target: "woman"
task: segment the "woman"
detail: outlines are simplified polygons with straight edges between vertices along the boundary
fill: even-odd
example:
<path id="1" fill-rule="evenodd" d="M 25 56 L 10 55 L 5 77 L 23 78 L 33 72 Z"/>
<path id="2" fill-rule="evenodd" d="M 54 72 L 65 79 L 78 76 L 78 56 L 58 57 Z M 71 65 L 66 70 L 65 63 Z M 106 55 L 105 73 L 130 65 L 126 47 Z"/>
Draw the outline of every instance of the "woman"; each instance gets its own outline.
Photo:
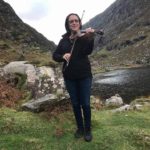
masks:
<path id="1" fill-rule="evenodd" d="M 66 30 L 66 34 L 64 34 L 57 47 L 54 53 L 53 54 L 53 59 L 58 62 L 64 62 L 62 71 L 66 87 L 71 99 L 72 106 L 76 121 L 77 129 L 74 135 L 77 138 L 84 136 L 84 140 L 88 142 L 92 140 L 91 125 L 91 118 L 90 97 L 91 86 L 92 80 L 92 76 L 90 63 L 88 57 L 88 55 L 92 53 L 94 42 L 94 29 L 88 28 L 84 31 L 86 33 L 81 33 L 82 25 L 80 17 L 76 14 L 72 13 L 66 17 L 65 26 Z"/>

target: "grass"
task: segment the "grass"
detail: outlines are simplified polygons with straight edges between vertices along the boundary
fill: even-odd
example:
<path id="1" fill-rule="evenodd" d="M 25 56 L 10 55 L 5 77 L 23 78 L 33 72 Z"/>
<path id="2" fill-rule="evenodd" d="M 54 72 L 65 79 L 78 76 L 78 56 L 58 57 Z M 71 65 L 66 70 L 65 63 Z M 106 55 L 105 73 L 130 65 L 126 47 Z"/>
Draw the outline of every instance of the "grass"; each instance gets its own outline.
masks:
<path id="1" fill-rule="evenodd" d="M 98 58 L 103 59 L 105 59 L 109 57 L 110 52 L 108 50 L 104 49 L 101 50 L 97 52 L 93 52 L 92 57 L 93 59 L 97 60 Z"/>
<path id="2" fill-rule="evenodd" d="M 57 63 L 52 60 L 52 54 L 48 51 L 40 50 L 39 48 L 37 51 L 36 47 L 29 47 L 25 49 L 22 46 L 19 42 L 14 43 L 8 40 L 9 41 L 6 41 L 0 40 L 0 47 L 2 46 L 6 46 L 6 49 L 0 50 L 0 60 L 1 64 L 5 65 L 6 64 L 12 61 L 29 61 L 29 63 L 39 66 L 48 66 L 53 67 L 57 66 Z"/>
<path id="3" fill-rule="evenodd" d="M 146 108 L 141 111 L 133 111 L 118 113 L 113 113 L 108 110 L 92 110 L 92 119 L 93 137 L 93 141 L 89 143 L 86 142 L 82 139 L 74 139 L 73 134 L 75 130 L 75 125 L 74 118 L 72 112 L 68 111 L 54 115 L 49 120 L 46 116 L 50 115 L 46 112 L 38 114 L 34 114 L 29 112 L 19 112 L 13 109 L 3 108 L 0 109 L 0 145 L 0 150 L 47 150 L 109 150 L 150 150 L 150 113 L 149 108 Z"/>

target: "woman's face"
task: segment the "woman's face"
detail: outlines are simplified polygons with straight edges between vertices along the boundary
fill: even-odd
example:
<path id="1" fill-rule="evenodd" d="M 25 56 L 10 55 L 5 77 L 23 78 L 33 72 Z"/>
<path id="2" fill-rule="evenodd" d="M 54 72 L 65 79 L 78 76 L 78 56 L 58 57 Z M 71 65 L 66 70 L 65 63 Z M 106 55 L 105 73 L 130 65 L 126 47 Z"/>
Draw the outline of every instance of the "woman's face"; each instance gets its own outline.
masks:
<path id="1" fill-rule="evenodd" d="M 78 17 L 75 15 L 71 15 L 68 20 L 70 30 L 73 32 L 76 32 L 80 30 L 80 23 Z"/>

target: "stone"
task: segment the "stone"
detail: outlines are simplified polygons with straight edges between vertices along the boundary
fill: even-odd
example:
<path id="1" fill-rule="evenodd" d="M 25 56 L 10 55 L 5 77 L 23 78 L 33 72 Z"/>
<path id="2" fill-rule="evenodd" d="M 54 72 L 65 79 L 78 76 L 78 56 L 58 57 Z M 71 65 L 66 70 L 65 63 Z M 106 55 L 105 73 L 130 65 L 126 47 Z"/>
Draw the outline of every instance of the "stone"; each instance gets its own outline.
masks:
<path id="1" fill-rule="evenodd" d="M 143 105 L 137 104 L 136 103 L 133 107 L 134 110 L 141 110 Z"/>
<path id="2" fill-rule="evenodd" d="M 33 84 L 37 81 L 35 80 L 38 80 L 38 76 L 36 75 L 36 71 L 35 67 L 31 64 L 27 64 L 27 61 L 13 61 L 15 62 L 11 62 L 5 66 L 4 67 L 3 69 L 6 74 L 13 73 L 26 74 L 27 76 L 27 83 L 32 84 Z"/>
<path id="3" fill-rule="evenodd" d="M 112 110 L 112 112 L 119 112 L 126 111 L 130 109 L 130 105 L 127 104 L 119 108 Z"/>
<path id="4" fill-rule="evenodd" d="M 43 66 L 38 68 L 39 70 L 39 76 L 44 76 L 44 75 L 51 78 L 53 81 L 55 78 L 55 74 L 53 69 L 49 67 Z"/>
<path id="5" fill-rule="evenodd" d="M 113 96 L 108 99 L 106 99 L 105 104 L 107 106 L 121 106 L 123 103 L 123 99 L 117 94 L 114 96 Z"/>
<path id="6" fill-rule="evenodd" d="M 23 110 L 34 112 L 38 112 L 42 111 L 52 105 L 56 102 L 57 102 L 57 96 L 53 94 L 49 94 L 45 96 L 38 99 L 33 99 L 28 102 L 23 104 L 22 107 Z"/>
<path id="7" fill-rule="evenodd" d="M 36 113 L 38 113 L 47 109 L 51 107 L 55 107 L 57 105 L 66 103 L 68 101 L 69 97 L 65 92 L 63 97 L 59 98 L 54 94 L 48 94 L 42 97 L 37 99 L 33 99 L 26 103 L 25 103 L 21 106 L 22 110 L 26 111 L 30 111 Z"/>

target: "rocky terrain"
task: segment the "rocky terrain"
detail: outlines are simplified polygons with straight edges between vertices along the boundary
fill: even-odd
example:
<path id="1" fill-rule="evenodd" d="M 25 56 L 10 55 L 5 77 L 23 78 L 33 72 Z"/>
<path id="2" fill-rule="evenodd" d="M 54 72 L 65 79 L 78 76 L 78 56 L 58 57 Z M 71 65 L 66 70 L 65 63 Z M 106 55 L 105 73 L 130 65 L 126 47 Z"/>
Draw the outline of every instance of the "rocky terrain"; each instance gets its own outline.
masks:
<path id="1" fill-rule="evenodd" d="M 60 69 L 56 63 L 51 60 L 51 52 L 55 49 L 56 45 L 51 41 L 47 40 L 44 36 L 28 25 L 23 22 L 16 14 L 10 5 L 1 0 L 0 1 L 0 69 L 9 74 L 14 74 L 14 78 L 12 78 L 14 84 L 10 85 L 4 74 L 0 79 L 1 86 L 0 89 L 1 93 L 0 98 L 0 105 L 13 105 L 17 103 L 18 99 L 31 100 L 31 98 L 39 99 L 37 101 L 40 106 L 41 104 L 41 100 L 46 100 L 55 99 L 59 100 L 64 98 L 65 90 L 62 83 L 62 78 L 58 76 Z M 150 65 L 150 20 L 149 22 L 150 14 L 150 0 L 116 0 L 113 4 L 102 13 L 97 15 L 84 25 L 85 28 L 90 26 L 96 29 L 104 29 L 104 35 L 101 37 L 97 36 L 95 40 L 95 48 L 93 53 L 90 58 L 92 63 L 92 69 L 94 76 L 101 72 L 104 72 L 120 68 L 138 66 Z M 30 107 L 37 104 L 33 104 L 34 99 L 31 103 Z M 57 75 L 53 78 L 52 72 Z M 13 98 L 14 102 L 6 104 L 11 101 Z M 116 95 L 116 90 L 112 92 Z"/>
<path id="2" fill-rule="evenodd" d="M 17 107 L 18 105 L 22 105 L 23 110 L 30 110 L 36 112 L 43 110 L 48 107 L 52 105 L 55 105 L 59 103 L 66 103 L 66 100 L 68 100 L 68 95 L 64 86 L 64 84 L 62 76 L 58 76 L 60 70 L 52 68 L 47 66 L 37 67 L 32 64 L 30 64 L 26 61 L 13 61 L 15 62 L 11 62 L 0 69 L 0 106 Z M 23 106 L 22 103 L 26 103 Z"/>
<path id="3" fill-rule="evenodd" d="M 86 23 L 84 27 L 88 27 L 90 26 L 96 29 L 104 29 L 104 35 L 102 39 L 97 38 L 95 45 L 96 52 L 95 53 L 92 57 L 94 62 L 96 58 L 96 66 L 108 67 L 111 66 L 130 66 L 134 65 L 139 64 L 145 65 L 150 64 L 150 19 L 149 21 L 150 15 L 150 1 L 148 0 L 116 0 L 110 7 L 106 9 L 103 13 L 99 14 Z"/>
<path id="4" fill-rule="evenodd" d="M 17 16 L 15 12 L 10 5 L 2 0 L 0 0 L 0 106 L 15 107 L 22 101 L 20 100 L 26 100 L 35 97 L 35 91 L 37 87 L 33 89 L 34 85 L 30 86 L 30 88 L 29 89 L 27 82 L 32 83 L 33 81 L 36 77 L 36 75 L 34 71 L 34 65 L 37 66 L 54 66 L 55 64 L 51 59 L 51 52 L 55 49 L 56 45 L 51 41 L 45 38 L 42 34 L 38 32 L 33 28 L 26 24 Z M 2 72 L 4 66 L 14 61 L 17 62 L 27 61 L 31 63 L 30 65 L 26 65 L 22 66 L 15 65 L 11 68 L 7 69 L 10 71 L 5 70 L 5 74 L 3 70 Z M 44 88 L 45 81 L 44 84 L 42 81 L 42 88 Z M 21 72 L 16 72 L 15 69 L 17 70 L 21 70 Z M 43 92 L 42 89 L 38 89 L 38 90 Z M 23 72 L 27 70 L 27 73 Z M 44 80 L 43 78 L 39 81 Z M 39 88 L 41 88 L 40 85 Z M 29 79 L 28 77 L 29 74 Z"/>

